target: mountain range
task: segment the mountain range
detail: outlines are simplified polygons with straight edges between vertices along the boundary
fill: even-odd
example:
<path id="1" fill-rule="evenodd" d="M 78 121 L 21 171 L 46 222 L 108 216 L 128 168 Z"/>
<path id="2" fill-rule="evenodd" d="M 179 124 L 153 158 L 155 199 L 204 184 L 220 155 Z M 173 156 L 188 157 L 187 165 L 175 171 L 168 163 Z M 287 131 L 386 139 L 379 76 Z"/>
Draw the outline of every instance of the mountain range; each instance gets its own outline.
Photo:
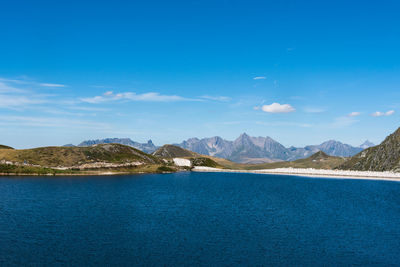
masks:
<path id="1" fill-rule="evenodd" d="M 292 147 L 287 148 L 270 137 L 252 137 L 243 132 L 235 141 L 229 141 L 217 136 L 218 137 L 205 138 L 201 139 L 195 138 L 191 138 L 176 145 L 197 153 L 218 157 L 225 158 L 235 162 L 256 164 L 257 163 L 264 163 L 280 161 L 291 161 L 308 157 L 319 151 L 322 151 L 331 156 L 344 157 L 350 157 L 360 152 L 366 147 L 373 146 L 371 142 L 367 141 L 357 148 L 334 140 L 330 140 L 318 145 L 310 145 L 302 148 Z"/>
<path id="2" fill-rule="evenodd" d="M 78 147 L 86 147 L 95 145 L 100 144 L 107 144 L 114 143 L 126 145 L 140 150 L 146 153 L 152 153 L 157 150 L 158 146 L 157 148 L 152 141 L 153 140 L 148 140 L 148 142 L 146 143 L 141 143 L 133 141 L 129 138 L 105 138 L 107 139 L 88 140 L 84 141 L 79 144 L 78 143 Z M 64 146 L 74 146 L 70 144 L 66 145 Z"/>
<path id="3" fill-rule="evenodd" d="M 270 137 L 253 137 L 243 132 L 238 138 L 233 141 L 226 140 L 218 136 L 200 139 L 198 138 L 191 138 L 186 140 L 181 143 L 175 145 L 194 152 L 205 155 L 227 159 L 239 163 L 255 164 L 260 163 L 267 163 L 281 161 L 292 161 L 309 157 L 319 151 L 322 151 L 331 156 L 344 157 L 350 157 L 373 145 L 371 142 L 367 141 L 358 147 L 354 147 L 334 140 L 330 140 L 318 145 L 311 145 L 303 147 L 291 147 L 287 148 Z M 146 143 L 141 143 L 133 141 L 129 138 L 108 138 L 104 139 L 82 141 L 78 146 L 84 147 L 99 144 L 116 143 L 130 146 L 147 153 L 152 153 L 159 148 L 150 140 Z M 70 144 L 65 146 L 74 146 Z"/>

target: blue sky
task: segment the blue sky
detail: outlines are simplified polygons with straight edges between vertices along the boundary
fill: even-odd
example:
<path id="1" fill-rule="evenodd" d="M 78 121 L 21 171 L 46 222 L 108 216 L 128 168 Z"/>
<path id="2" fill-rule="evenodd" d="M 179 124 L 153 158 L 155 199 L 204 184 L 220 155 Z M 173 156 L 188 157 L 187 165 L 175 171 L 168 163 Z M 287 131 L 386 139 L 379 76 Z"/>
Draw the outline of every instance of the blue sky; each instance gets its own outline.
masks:
<path id="1" fill-rule="evenodd" d="M 19 148 L 76 143 L 86 139 L 113 137 L 128 137 L 141 142 L 151 139 L 158 145 L 177 142 L 192 137 L 220 136 L 232 140 L 243 132 L 256 136 L 270 136 L 285 145 L 305 146 L 333 139 L 359 146 L 366 138 L 377 143 L 400 126 L 400 22 L 398 1 L 278 1 L 147 1 L 15 1 L 3 2 L 0 12 L 0 143 Z"/>

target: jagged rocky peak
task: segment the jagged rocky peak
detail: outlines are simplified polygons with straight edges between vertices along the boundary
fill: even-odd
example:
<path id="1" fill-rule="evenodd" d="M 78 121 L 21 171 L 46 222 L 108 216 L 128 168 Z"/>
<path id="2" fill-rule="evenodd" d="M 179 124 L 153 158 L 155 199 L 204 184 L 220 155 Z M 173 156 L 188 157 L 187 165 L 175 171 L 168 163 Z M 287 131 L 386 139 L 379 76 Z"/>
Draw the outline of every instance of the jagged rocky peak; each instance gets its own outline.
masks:
<path id="1" fill-rule="evenodd" d="M 152 140 L 151 139 L 147 141 L 147 144 L 150 145 L 154 146 L 154 144 Z"/>
<path id="2" fill-rule="evenodd" d="M 237 141 L 250 140 L 250 136 L 246 133 L 242 133 L 235 141 Z"/>
<path id="3" fill-rule="evenodd" d="M 198 142 L 201 140 L 199 138 L 195 137 L 194 138 L 190 138 L 187 140 L 183 142 L 192 143 Z"/>

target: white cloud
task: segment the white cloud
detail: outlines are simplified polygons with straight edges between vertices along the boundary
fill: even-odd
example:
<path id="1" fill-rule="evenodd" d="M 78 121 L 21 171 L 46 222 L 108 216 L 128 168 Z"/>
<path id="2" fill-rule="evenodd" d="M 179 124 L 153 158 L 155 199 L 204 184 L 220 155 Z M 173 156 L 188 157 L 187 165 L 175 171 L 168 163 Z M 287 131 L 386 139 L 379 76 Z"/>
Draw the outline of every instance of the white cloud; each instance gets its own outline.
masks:
<path id="1" fill-rule="evenodd" d="M 257 76 L 252 79 L 254 80 L 264 80 L 268 77 L 262 76 Z"/>
<path id="2" fill-rule="evenodd" d="M 384 116 L 384 113 L 382 112 L 377 111 L 377 112 L 372 113 L 371 116 L 376 117 Z"/>
<path id="3" fill-rule="evenodd" d="M 188 99 L 180 96 L 174 95 L 162 95 L 158 93 L 154 92 L 145 93 L 141 94 L 137 94 L 133 92 L 117 93 L 116 94 L 111 91 L 107 91 L 101 96 L 97 96 L 86 98 L 80 98 L 81 101 L 94 104 L 98 103 L 114 101 L 123 100 L 137 101 L 154 102 L 163 102 L 186 101 L 193 101 L 193 99 Z"/>
<path id="4" fill-rule="evenodd" d="M 371 116 L 376 117 L 386 116 L 390 116 L 394 114 L 396 112 L 393 110 L 389 110 L 391 111 L 383 112 L 378 111 L 371 114 Z"/>
<path id="5" fill-rule="evenodd" d="M 352 112 L 347 115 L 349 117 L 356 117 L 361 115 L 361 113 L 359 112 Z"/>
<path id="6" fill-rule="evenodd" d="M 264 105 L 260 108 L 265 112 L 270 113 L 287 113 L 294 112 L 295 110 L 291 105 L 287 104 L 271 103 L 273 104 L 268 105 Z"/>
<path id="7" fill-rule="evenodd" d="M 38 85 L 45 87 L 65 87 L 67 86 L 62 84 L 48 83 L 41 83 Z"/>

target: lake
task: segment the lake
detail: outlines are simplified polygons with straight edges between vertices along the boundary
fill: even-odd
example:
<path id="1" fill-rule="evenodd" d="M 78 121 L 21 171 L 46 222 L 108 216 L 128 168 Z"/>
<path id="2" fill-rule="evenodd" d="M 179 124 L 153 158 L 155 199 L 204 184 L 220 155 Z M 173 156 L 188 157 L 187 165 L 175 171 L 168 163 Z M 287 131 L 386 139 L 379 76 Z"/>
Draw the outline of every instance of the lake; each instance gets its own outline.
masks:
<path id="1" fill-rule="evenodd" d="M 350 265 L 367 266 L 400 265 L 400 183 L 388 181 L 325 179 L 288 176 L 234 173 L 188 173 L 114 176 L 76 177 L 0 177 L 0 266 L 31 265 L 51 265 L 95 266 L 102 265 L 135 266 L 139 265 L 154 266 L 164 265 L 171 266 L 216 266 L 248 265 L 255 266 L 329 266 Z"/>

